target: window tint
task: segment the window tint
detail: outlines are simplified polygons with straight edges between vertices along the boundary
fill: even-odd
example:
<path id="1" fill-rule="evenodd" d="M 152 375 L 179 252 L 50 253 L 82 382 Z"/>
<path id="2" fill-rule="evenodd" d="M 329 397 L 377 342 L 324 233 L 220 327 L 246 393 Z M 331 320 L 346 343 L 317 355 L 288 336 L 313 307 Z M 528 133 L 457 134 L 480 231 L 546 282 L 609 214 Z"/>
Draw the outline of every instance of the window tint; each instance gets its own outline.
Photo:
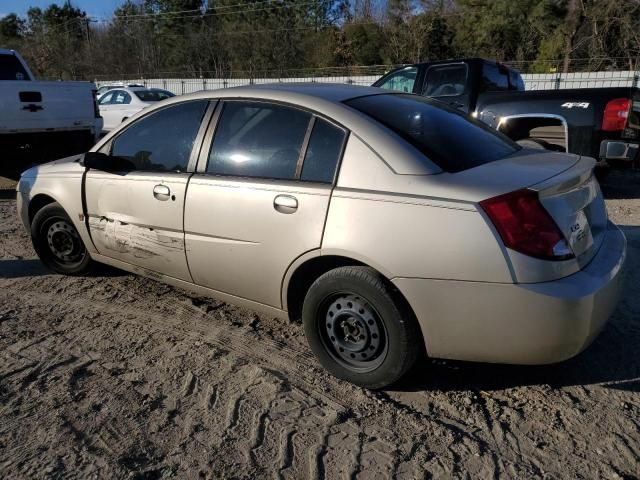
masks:
<path id="1" fill-rule="evenodd" d="M 501 69 L 497 64 L 487 64 L 485 62 L 483 68 L 482 91 L 499 91 L 508 90 L 509 88 L 508 78 L 506 69 Z"/>
<path id="2" fill-rule="evenodd" d="M 437 101 L 412 95 L 396 94 L 386 94 L 361 97 L 344 102 L 375 119 L 395 132 L 418 149 L 429 159 L 447 172 L 457 172 L 500 159 L 512 154 L 520 148 L 505 136 Z"/>
<path id="3" fill-rule="evenodd" d="M 110 104 L 113 98 L 114 92 L 107 92 L 102 96 L 100 97 L 99 104 L 102 105 Z"/>
<path id="4" fill-rule="evenodd" d="M 380 88 L 408 93 L 413 92 L 414 85 L 418 70 L 417 67 L 409 67 L 389 75 L 381 84 L 377 85 Z"/>
<path id="5" fill-rule="evenodd" d="M 144 117 L 127 128 L 114 140 L 111 155 L 124 158 L 132 162 L 132 170 L 155 171 L 186 171 L 195 138 L 208 103 L 207 101 L 194 101 L 176 105 L 163 109 Z"/>
<path id="6" fill-rule="evenodd" d="M 436 97 L 447 96 L 455 96 L 463 94 L 465 89 L 467 77 L 467 64 L 450 64 L 446 65 L 433 66 L 428 69 L 426 76 L 426 81 L 423 95 Z"/>
<path id="7" fill-rule="evenodd" d="M 346 133 L 341 129 L 332 125 L 324 120 L 316 119 L 307 149 L 302 171 L 301 179 L 307 181 L 332 183 L 335 175 L 336 168 L 340 158 Z"/>
<path id="8" fill-rule="evenodd" d="M 12 54 L 4 54 L 0 56 L 0 80 L 22 80 L 26 81 L 30 80 L 29 76 L 16 56 Z"/>
<path id="9" fill-rule="evenodd" d="M 225 103 L 216 131 L 209 157 L 207 172 L 213 174 L 284 179 L 295 179 L 297 163 L 311 115 L 300 110 L 278 105 L 259 102 L 247 102 L 231 101 Z"/>
<path id="10" fill-rule="evenodd" d="M 158 90 L 137 90 L 133 92 L 141 101 L 148 102 L 155 102 L 163 100 L 169 98 L 174 95 L 168 93 L 164 91 Z"/>

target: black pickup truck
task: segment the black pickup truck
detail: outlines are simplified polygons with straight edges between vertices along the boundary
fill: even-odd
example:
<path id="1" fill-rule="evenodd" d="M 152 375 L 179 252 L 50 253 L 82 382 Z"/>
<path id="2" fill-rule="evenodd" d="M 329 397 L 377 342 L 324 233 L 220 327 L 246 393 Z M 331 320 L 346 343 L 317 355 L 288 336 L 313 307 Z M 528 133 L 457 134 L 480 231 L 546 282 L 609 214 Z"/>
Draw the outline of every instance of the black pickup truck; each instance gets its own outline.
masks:
<path id="1" fill-rule="evenodd" d="M 613 167 L 640 166 L 640 88 L 593 88 L 525 91 L 525 85 L 519 72 L 502 64 L 479 58 L 470 58 L 409 65 L 391 71 L 374 83 L 373 86 L 433 97 L 467 113 L 504 133 L 523 146 L 569 152 L 592 157 Z"/>

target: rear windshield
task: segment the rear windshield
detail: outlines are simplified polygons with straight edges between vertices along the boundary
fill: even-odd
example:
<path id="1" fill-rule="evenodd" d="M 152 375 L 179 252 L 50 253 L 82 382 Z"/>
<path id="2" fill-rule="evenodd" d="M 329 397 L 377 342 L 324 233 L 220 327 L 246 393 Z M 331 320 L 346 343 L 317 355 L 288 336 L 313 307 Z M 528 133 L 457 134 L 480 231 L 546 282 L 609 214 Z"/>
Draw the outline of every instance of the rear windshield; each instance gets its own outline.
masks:
<path id="1" fill-rule="evenodd" d="M 345 103 L 378 121 L 402 137 L 423 153 L 431 161 L 447 172 L 458 172 L 507 157 L 521 148 L 502 134 L 436 100 L 415 95 L 401 94 L 384 94 L 355 98 Z"/>
<path id="2" fill-rule="evenodd" d="M 30 80 L 29 76 L 16 56 L 11 54 L 0 54 L 0 80 Z"/>
<path id="3" fill-rule="evenodd" d="M 134 91 L 135 95 L 142 101 L 147 102 L 154 102 L 163 100 L 172 97 L 169 94 L 161 91 L 142 90 L 140 91 Z"/>

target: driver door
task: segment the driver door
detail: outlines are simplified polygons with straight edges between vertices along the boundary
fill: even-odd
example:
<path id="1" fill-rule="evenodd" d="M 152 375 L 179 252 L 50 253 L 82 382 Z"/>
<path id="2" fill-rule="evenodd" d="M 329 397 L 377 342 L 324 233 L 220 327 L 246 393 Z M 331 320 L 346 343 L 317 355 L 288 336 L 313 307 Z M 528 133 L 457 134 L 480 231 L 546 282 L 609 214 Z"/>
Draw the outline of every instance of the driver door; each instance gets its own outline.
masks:
<path id="1" fill-rule="evenodd" d="M 184 199 L 193 164 L 194 145 L 199 144 L 204 117 L 209 104 L 207 99 L 174 104 L 150 113 L 126 128 L 109 143 L 102 152 L 128 160 L 131 166 L 125 171 L 107 171 L 89 170 L 86 176 L 85 189 L 89 228 L 94 245 L 101 255 L 186 281 L 191 281 L 185 255 L 183 223 Z"/>

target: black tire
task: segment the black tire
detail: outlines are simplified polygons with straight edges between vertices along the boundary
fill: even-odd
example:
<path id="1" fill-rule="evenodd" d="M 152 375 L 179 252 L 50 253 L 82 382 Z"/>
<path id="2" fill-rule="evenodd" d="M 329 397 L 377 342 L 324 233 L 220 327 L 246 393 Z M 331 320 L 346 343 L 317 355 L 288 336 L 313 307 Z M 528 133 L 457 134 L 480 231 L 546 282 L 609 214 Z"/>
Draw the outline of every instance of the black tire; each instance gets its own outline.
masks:
<path id="1" fill-rule="evenodd" d="M 82 275 L 90 272 L 93 265 L 89 254 L 70 218 L 59 204 L 54 202 L 45 206 L 36 213 L 31 224 L 31 237 L 36 252 L 43 263 L 50 269 L 58 273 L 68 275 Z"/>
<path id="2" fill-rule="evenodd" d="M 411 368 L 422 349 L 422 336 L 415 317 L 402 297 L 389 281 L 373 269 L 361 266 L 348 266 L 332 270 L 319 277 L 308 290 L 303 305 L 302 318 L 306 336 L 311 349 L 325 369 L 335 376 L 365 388 L 376 389 L 387 387 L 397 381 Z"/>

